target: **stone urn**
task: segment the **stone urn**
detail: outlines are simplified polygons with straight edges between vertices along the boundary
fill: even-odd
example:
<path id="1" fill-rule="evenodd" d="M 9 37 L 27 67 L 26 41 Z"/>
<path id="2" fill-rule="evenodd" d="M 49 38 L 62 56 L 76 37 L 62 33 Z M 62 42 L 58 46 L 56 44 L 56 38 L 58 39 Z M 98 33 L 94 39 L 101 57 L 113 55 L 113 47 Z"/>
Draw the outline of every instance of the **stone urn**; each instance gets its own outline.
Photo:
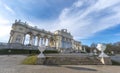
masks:
<path id="1" fill-rule="evenodd" d="M 106 49 L 106 45 L 102 44 L 97 44 L 97 49 L 102 52 L 101 53 L 99 56 L 100 57 L 110 57 L 104 53 L 105 49 Z"/>
<path id="2" fill-rule="evenodd" d="M 95 49 L 93 51 L 95 56 L 96 54 L 97 56 L 97 50 Z"/>
<path id="3" fill-rule="evenodd" d="M 102 44 L 97 44 L 97 49 L 102 52 L 101 53 L 100 56 L 99 54 L 100 60 L 102 63 L 103 64 L 107 65 L 111 65 L 112 63 L 110 57 L 104 53 L 105 49 L 106 49 L 106 45 Z"/>
<path id="4" fill-rule="evenodd" d="M 44 58 L 46 56 L 42 53 L 46 50 L 46 46 L 44 45 L 39 46 L 38 48 L 40 52 L 40 55 L 39 53 L 38 58 Z"/>

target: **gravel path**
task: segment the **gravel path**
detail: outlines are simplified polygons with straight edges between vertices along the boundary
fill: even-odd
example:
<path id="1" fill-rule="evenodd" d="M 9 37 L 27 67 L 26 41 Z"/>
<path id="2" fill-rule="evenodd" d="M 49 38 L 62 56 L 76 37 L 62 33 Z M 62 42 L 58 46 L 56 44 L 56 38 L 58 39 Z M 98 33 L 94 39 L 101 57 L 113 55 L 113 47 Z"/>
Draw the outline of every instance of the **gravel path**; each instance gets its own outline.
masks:
<path id="1" fill-rule="evenodd" d="M 53 66 L 37 65 L 23 65 L 21 64 L 22 60 L 27 56 L 23 55 L 9 55 L 11 56 L 4 55 L 0 55 L 0 73 L 120 73 L 120 66 L 103 65 L 63 65 Z"/>

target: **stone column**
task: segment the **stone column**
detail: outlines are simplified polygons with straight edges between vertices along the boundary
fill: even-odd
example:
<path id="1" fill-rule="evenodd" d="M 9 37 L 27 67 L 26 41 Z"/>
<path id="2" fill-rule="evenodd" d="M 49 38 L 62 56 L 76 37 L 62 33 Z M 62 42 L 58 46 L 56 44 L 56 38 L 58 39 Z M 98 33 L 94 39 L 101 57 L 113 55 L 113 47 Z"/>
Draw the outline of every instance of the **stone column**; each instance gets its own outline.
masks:
<path id="1" fill-rule="evenodd" d="M 40 36 L 40 46 L 42 43 L 42 38 Z"/>
<path id="2" fill-rule="evenodd" d="M 10 43 L 12 36 L 11 34 L 8 42 L 9 43 Z"/>
<path id="3" fill-rule="evenodd" d="M 48 38 L 46 38 L 45 41 L 45 45 L 48 46 Z"/>
<path id="4" fill-rule="evenodd" d="M 41 45 L 43 45 L 43 38 L 41 38 Z"/>
<path id="5" fill-rule="evenodd" d="M 69 48 L 69 41 L 68 37 L 66 41 L 67 43 L 67 48 Z"/>
<path id="6" fill-rule="evenodd" d="M 23 41 L 22 45 L 23 44 L 24 45 L 26 34 L 24 34 Z"/>
<path id="7" fill-rule="evenodd" d="M 43 45 L 44 45 L 44 41 L 45 39 L 43 37 L 42 44 Z"/>
<path id="8" fill-rule="evenodd" d="M 47 42 L 47 46 L 51 46 L 48 44 L 50 43 L 50 39 L 48 37 Z"/>
<path id="9" fill-rule="evenodd" d="M 67 48 L 67 45 L 66 38 L 63 40 L 65 41 L 64 46 L 65 44 L 65 48 Z"/>
<path id="10" fill-rule="evenodd" d="M 38 37 L 37 42 L 37 46 L 39 46 L 40 38 L 41 37 Z"/>
<path id="11" fill-rule="evenodd" d="M 11 29 L 10 36 L 8 43 L 11 43 L 13 36 L 14 33 Z"/>
<path id="12" fill-rule="evenodd" d="M 30 34 L 29 44 L 31 44 L 31 38 L 32 38 Z"/>
<path id="13" fill-rule="evenodd" d="M 30 35 L 30 37 L 29 44 L 33 45 L 33 35 Z"/>
<path id="14" fill-rule="evenodd" d="M 41 46 L 41 36 L 39 39 L 40 41 L 39 42 L 39 46 Z"/>
<path id="15" fill-rule="evenodd" d="M 52 46 L 55 47 L 55 41 L 53 39 L 52 44 L 53 42 Z"/>
<path id="16" fill-rule="evenodd" d="M 14 36 L 12 34 L 10 41 L 11 44 L 13 41 Z"/>
<path id="17" fill-rule="evenodd" d="M 54 44 L 55 43 L 54 45 L 56 49 L 56 40 L 54 40 Z"/>
<path id="18" fill-rule="evenodd" d="M 36 36 L 34 36 L 33 39 L 33 45 L 35 45 L 36 40 Z"/>
<path id="19" fill-rule="evenodd" d="M 69 48 L 69 40 L 68 37 L 66 43 L 67 41 L 67 48 Z"/>
<path id="20" fill-rule="evenodd" d="M 46 38 L 44 38 L 44 44 L 46 47 Z"/>
<path id="21" fill-rule="evenodd" d="M 65 46 L 64 45 L 65 41 L 64 43 L 64 38 L 62 36 L 61 44 L 62 42 L 61 47 L 64 48 Z M 58 44 L 58 46 L 59 46 L 59 45 Z"/>

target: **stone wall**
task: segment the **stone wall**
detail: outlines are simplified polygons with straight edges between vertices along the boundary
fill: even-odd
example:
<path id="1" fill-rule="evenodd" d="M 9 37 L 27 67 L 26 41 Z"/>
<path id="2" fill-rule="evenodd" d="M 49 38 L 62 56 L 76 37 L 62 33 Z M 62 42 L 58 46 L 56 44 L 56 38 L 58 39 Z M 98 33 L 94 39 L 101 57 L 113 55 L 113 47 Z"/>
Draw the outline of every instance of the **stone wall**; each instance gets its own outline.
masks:
<path id="1" fill-rule="evenodd" d="M 41 66 L 41 64 L 48 65 L 101 65 L 102 64 L 99 59 L 98 59 L 95 57 L 77 57 L 79 56 L 75 57 L 66 57 L 62 56 L 64 57 L 60 56 L 59 57 L 57 56 L 53 56 L 53 57 L 39 58 L 38 59 L 36 63 L 36 64 L 40 64 Z"/>

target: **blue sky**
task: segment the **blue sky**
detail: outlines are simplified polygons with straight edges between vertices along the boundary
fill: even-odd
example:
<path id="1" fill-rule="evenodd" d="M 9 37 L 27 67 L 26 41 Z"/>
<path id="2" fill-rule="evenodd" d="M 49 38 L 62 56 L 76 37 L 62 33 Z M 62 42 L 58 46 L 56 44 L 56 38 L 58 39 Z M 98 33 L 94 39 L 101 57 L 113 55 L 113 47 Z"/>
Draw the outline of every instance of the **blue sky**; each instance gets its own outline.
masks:
<path id="1" fill-rule="evenodd" d="M 15 19 L 21 19 L 24 23 L 26 20 L 28 24 L 32 26 L 38 26 L 38 28 L 43 29 L 45 29 L 52 32 L 56 30 L 65 29 L 63 28 L 68 29 L 69 32 L 73 35 L 75 39 L 82 42 L 82 44 L 90 45 L 92 43 L 113 43 L 119 41 L 120 41 L 120 0 L 9 0 L 0 0 L 0 31 L 2 31 L 0 35 L 0 42 L 7 42 L 9 38 L 9 34 L 11 29 L 12 23 L 13 23 Z"/>

